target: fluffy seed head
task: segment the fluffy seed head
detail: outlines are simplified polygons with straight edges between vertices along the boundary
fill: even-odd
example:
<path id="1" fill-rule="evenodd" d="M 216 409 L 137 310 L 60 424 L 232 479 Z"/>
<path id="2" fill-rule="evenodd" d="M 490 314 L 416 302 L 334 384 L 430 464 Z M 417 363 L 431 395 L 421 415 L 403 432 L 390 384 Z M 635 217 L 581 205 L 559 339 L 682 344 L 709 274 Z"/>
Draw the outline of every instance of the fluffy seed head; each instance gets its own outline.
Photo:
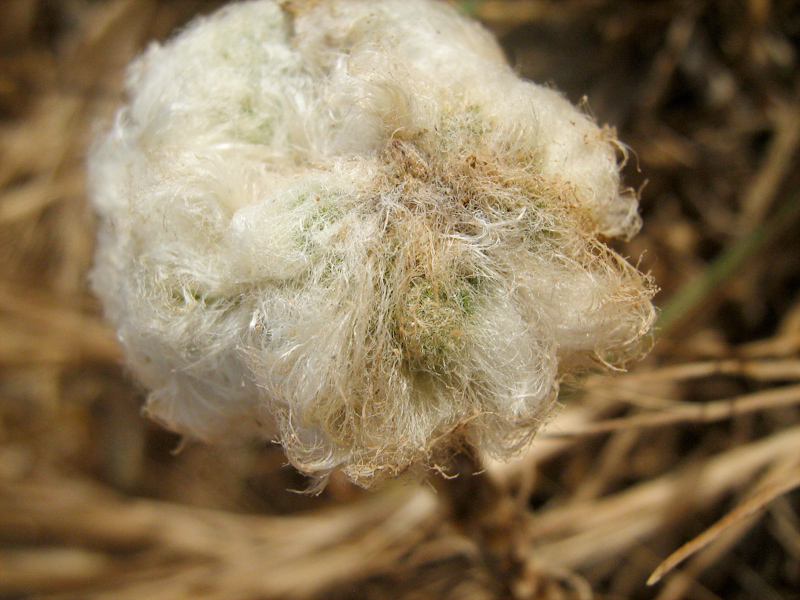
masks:
<path id="1" fill-rule="evenodd" d="M 508 458 L 524 445 L 550 413 L 563 377 L 592 365 L 619 367 L 639 355 L 653 316 L 651 282 L 601 242 L 603 236 L 632 236 L 639 226 L 635 195 L 620 190 L 617 140 L 552 90 L 518 79 L 487 32 L 433 0 L 322 0 L 290 3 L 262 0 L 233 5 L 193 24 L 166 45 L 154 45 L 129 69 L 128 102 L 90 155 L 90 189 L 101 227 L 93 283 L 125 347 L 129 368 L 149 391 L 148 412 L 172 429 L 209 441 L 241 440 L 256 434 L 279 438 L 296 467 L 322 478 L 337 466 L 362 486 L 434 461 L 454 442 L 467 442 L 496 457 Z"/>

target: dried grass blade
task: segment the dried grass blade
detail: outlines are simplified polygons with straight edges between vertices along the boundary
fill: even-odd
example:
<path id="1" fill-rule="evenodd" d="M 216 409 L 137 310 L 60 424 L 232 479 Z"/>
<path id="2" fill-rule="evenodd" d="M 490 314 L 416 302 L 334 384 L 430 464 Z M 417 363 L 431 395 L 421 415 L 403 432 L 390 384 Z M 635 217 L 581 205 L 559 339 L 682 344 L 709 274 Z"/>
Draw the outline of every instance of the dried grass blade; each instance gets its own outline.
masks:
<path id="1" fill-rule="evenodd" d="M 112 331 L 98 316 L 87 312 L 80 306 L 64 306 L 65 302 L 60 304 L 52 297 L 29 288 L 16 287 L 0 280 L 0 324 L 6 324 L 0 331 L 0 342 L 7 344 L 17 340 L 19 348 L 29 348 L 33 350 L 25 355 L 24 360 L 30 362 L 58 362 L 69 359 L 71 353 L 71 360 L 86 360 L 116 363 L 120 360 L 120 349 Z M 0 352 L 0 362 L 7 361 L 15 362 L 13 353 Z M 12 336 L 18 325 L 26 327 L 24 335 Z"/>
<path id="2" fill-rule="evenodd" d="M 694 513 L 699 507 L 708 507 L 723 495 L 748 486 L 756 475 L 770 465 L 790 460 L 797 464 L 797 441 L 800 437 L 800 427 L 795 426 L 758 441 L 738 446 L 696 464 L 688 464 L 677 470 L 600 499 L 563 506 L 540 512 L 532 518 L 527 528 L 538 557 L 569 568 L 585 568 L 624 554 L 667 526 L 676 527 L 672 517 L 678 503 L 684 514 Z"/>
<path id="3" fill-rule="evenodd" d="M 800 487 L 800 468 L 788 475 L 784 481 L 775 482 L 765 487 L 752 498 L 730 512 L 703 533 L 682 546 L 659 565 L 647 581 L 647 585 L 653 585 L 686 559 L 711 543 L 732 526 L 741 521 L 753 515 L 774 499 Z"/>
<path id="4" fill-rule="evenodd" d="M 668 366 L 649 371 L 640 371 L 626 375 L 618 380 L 618 386 L 627 388 L 632 385 L 640 384 L 649 385 L 655 382 L 699 379 L 716 376 L 743 376 L 759 380 L 783 380 L 800 379 L 800 360 L 794 358 L 788 359 L 743 360 L 738 359 L 731 359 L 695 362 Z M 608 382 L 599 381 L 597 385 L 608 386 Z"/>
<path id="5" fill-rule="evenodd" d="M 792 385 L 744 395 L 728 399 L 700 404 L 689 404 L 668 412 L 649 413 L 614 419 L 610 419 L 591 424 L 574 431 L 552 432 L 552 437 L 563 437 L 595 435 L 633 428 L 648 428 L 686 423 L 708 423 L 732 418 L 760 410 L 771 409 L 800 403 L 800 385 Z"/>

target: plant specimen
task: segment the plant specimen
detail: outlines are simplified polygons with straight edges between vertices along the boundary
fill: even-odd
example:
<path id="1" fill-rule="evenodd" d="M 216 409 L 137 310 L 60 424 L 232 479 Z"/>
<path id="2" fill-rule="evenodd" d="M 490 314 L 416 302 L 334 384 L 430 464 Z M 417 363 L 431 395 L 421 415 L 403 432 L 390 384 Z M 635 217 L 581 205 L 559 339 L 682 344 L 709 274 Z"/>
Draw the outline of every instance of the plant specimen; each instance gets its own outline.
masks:
<path id="1" fill-rule="evenodd" d="M 636 195 L 620 187 L 619 166 L 625 151 L 610 129 L 599 126 L 555 91 L 517 78 L 492 36 L 448 5 L 430 0 L 326 0 L 299 2 L 260 0 L 233 5 L 194 23 L 165 45 L 153 45 L 129 69 L 127 102 L 89 157 L 91 197 L 99 217 L 99 241 L 93 283 L 125 349 L 128 366 L 149 393 L 147 412 L 170 428 L 207 441 L 240 441 L 256 435 L 279 439 L 293 465 L 322 480 L 337 467 L 356 483 L 367 486 L 410 469 L 438 464 L 456 444 L 465 443 L 496 458 L 508 458 L 523 448 L 551 413 L 563 378 L 592 367 L 621 367 L 640 356 L 654 316 L 651 281 L 603 243 L 606 237 L 631 237 L 639 227 Z"/>

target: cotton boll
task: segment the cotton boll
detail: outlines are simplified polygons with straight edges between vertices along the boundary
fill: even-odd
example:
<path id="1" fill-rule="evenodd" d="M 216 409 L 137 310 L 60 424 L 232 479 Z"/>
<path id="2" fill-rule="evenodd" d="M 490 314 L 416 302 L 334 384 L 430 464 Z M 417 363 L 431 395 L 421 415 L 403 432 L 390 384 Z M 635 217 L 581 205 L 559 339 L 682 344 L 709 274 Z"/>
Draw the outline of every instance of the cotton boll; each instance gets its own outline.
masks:
<path id="1" fill-rule="evenodd" d="M 335 468 L 363 486 L 443 459 L 454 444 L 469 443 L 494 457 L 509 458 L 525 445 L 552 411 L 562 379 L 589 366 L 621 368 L 640 355 L 653 315 L 651 282 L 599 241 L 598 235 L 630 236 L 638 227 L 635 197 L 620 190 L 617 140 L 553 91 L 516 78 L 488 33 L 444 4 L 430 0 L 322 0 L 302 2 L 257 1 L 235 4 L 196 22 L 164 46 L 154 45 L 130 68 L 127 103 L 89 158 L 89 184 L 100 225 L 93 284 L 118 332 L 131 370 L 150 393 L 147 412 L 170 428 L 211 442 L 236 442 L 257 435 L 280 440 L 296 467 L 323 480 Z"/>

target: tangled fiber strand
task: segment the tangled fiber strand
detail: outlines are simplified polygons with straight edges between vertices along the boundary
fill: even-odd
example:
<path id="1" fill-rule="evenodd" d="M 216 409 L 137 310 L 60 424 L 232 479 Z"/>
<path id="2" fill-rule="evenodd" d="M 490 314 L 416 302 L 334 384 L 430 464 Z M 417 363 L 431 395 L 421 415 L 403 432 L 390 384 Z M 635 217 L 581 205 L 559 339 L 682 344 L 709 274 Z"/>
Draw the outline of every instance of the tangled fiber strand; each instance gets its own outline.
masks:
<path id="1" fill-rule="evenodd" d="M 125 348 L 129 366 L 150 393 L 148 413 L 172 429 L 210 441 L 236 441 L 256 434 L 280 438 L 292 463 L 321 480 L 337 466 L 363 486 L 437 460 L 455 440 L 464 440 L 493 456 L 506 459 L 524 446 L 552 409 L 563 377 L 593 365 L 620 368 L 640 355 L 653 315 L 651 281 L 601 242 L 599 236 L 632 236 L 639 227 L 636 197 L 620 189 L 617 141 L 554 91 L 518 79 L 487 32 L 446 5 L 426 0 L 337 1 L 286 3 L 261 0 L 231 6 L 190 26 L 171 42 L 151 47 L 129 70 L 128 103 L 90 156 L 90 190 L 101 224 L 93 282 Z"/>

